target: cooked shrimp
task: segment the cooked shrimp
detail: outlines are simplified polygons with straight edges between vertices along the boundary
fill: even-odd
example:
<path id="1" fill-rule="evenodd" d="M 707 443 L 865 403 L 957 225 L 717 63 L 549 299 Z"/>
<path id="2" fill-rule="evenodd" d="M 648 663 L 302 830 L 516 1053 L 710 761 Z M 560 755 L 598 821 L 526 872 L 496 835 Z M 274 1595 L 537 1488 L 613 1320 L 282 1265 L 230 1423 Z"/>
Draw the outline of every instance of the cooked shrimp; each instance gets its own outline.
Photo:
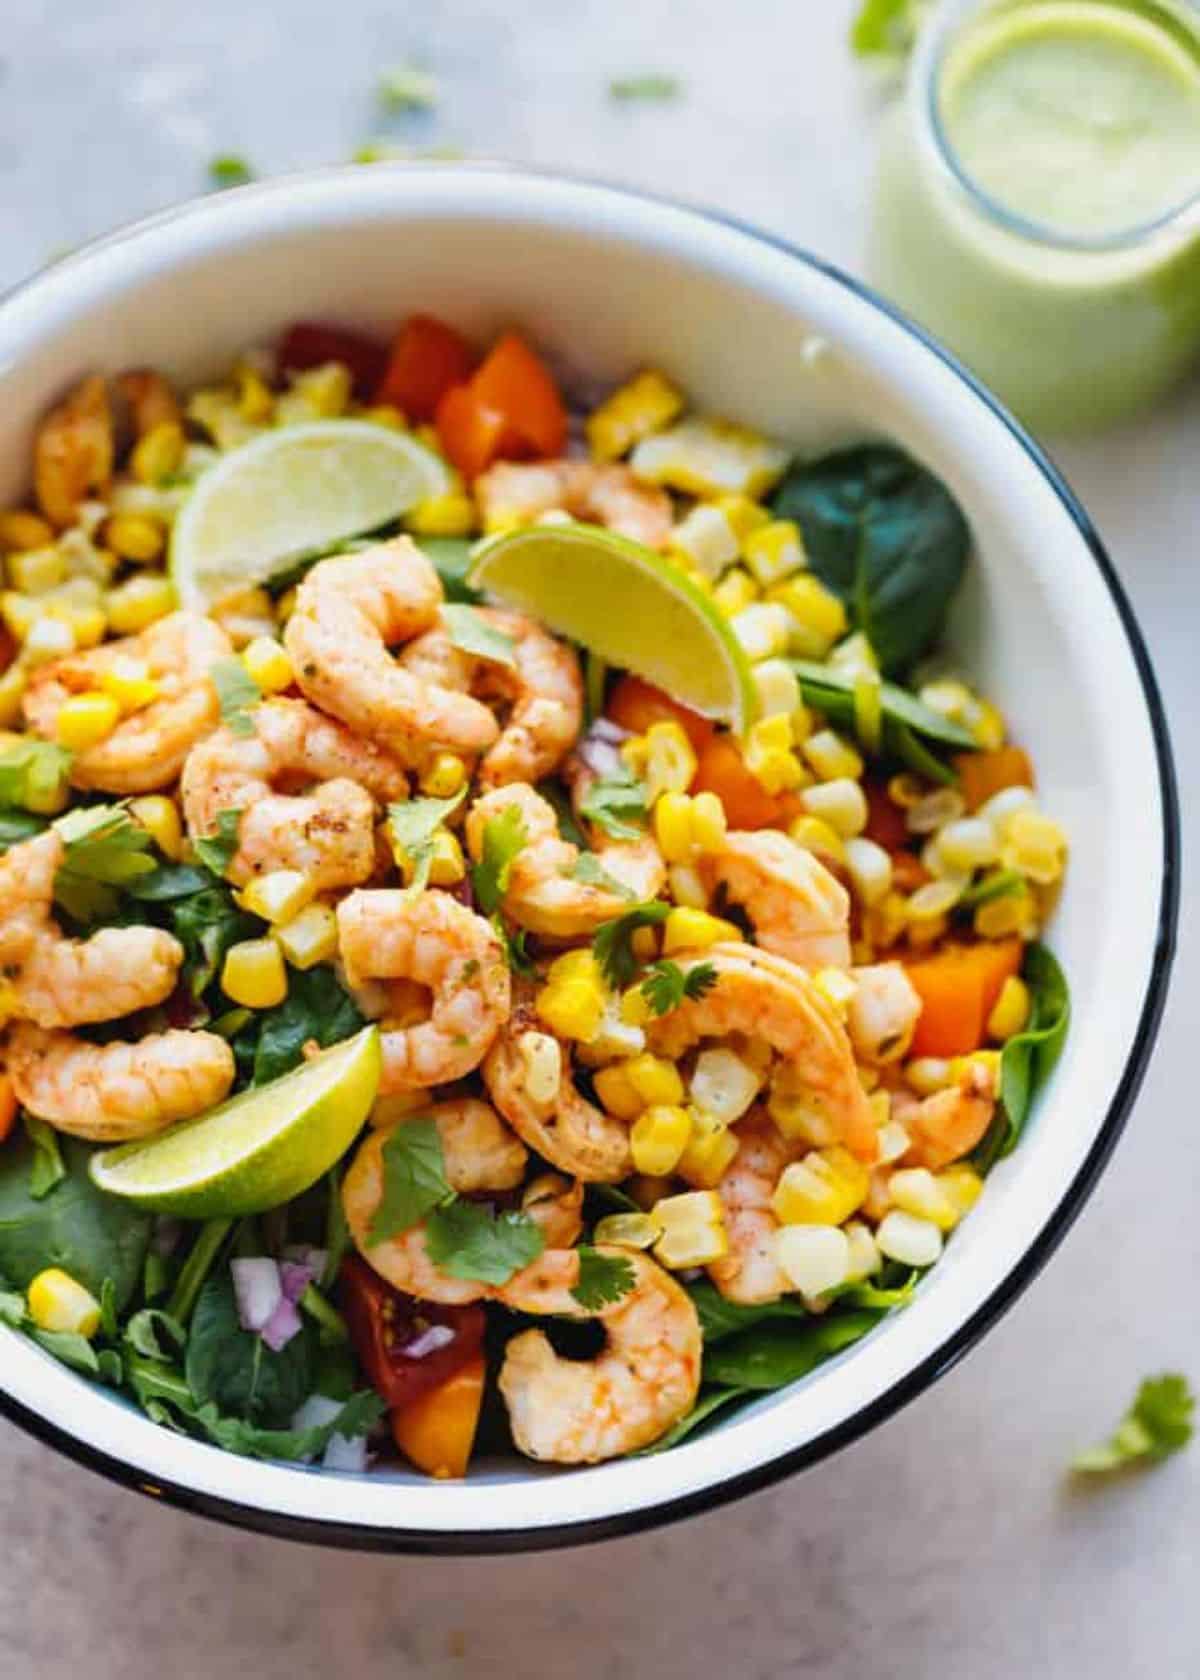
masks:
<path id="1" fill-rule="evenodd" d="M 715 1188 L 723 1205 L 730 1252 L 708 1267 L 710 1277 L 722 1295 L 732 1301 L 749 1304 L 775 1301 L 794 1288 L 776 1263 L 774 1241 L 779 1224 L 770 1204 L 781 1174 L 798 1153 L 760 1110 L 752 1110 L 737 1127 L 738 1152 Z"/>
<path id="2" fill-rule="evenodd" d="M 662 887 L 666 873 L 662 857 L 652 839 L 607 844 L 594 854 L 597 866 L 617 884 L 612 886 L 576 878 L 574 873 L 580 861 L 579 848 L 561 838 L 554 808 L 530 786 L 519 782 L 487 792 L 474 802 L 466 821 L 466 838 L 472 857 L 477 861 L 482 857 L 485 826 L 511 807 L 519 811 L 526 842 L 513 861 L 502 906 L 513 921 L 533 932 L 562 939 L 585 936 L 628 909 L 630 901 L 654 898 Z"/>
<path id="3" fill-rule="evenodd" d="M 578 1241 L 584 1225 L 582 1216 L 584 1185 L 580 1179 L 572 1180 L 558 1173 L 549 1172 L 539 1175 L 526 1186 L 522 1196 L 522 1211 L 540 1228 L 547 1249 L 571 1248 Z"/>
<path id="4" fill-rule="evenodd" d="M 851 1041 L 860 1060 L 875 1065 L 881 1065 L 900 1059 L 908 1048 L 922 1007 L 921 1000 L 901 963 L 895 961 L 853 968 L 852 973 L 856 986 L 848 1006 L 847 1024 Z"/>
<path id="5" fill-rule="evenodd" d="M 7 973 L 19 967 L 29 955 L 36 941 L 45 931 L 50 921 L 54 884 L 64 853 L 63 843 L 57 831 L 52 829 L 12 847 L 0 859 L 0 965 Z"/>
<path id="6" fill-rule="evenodd" d="M 36 431 L 34 446 L 34 484 L 36 499 L 46 517 L 60 529 L 74 524 L 81 504 L 89 494 L 105 490 L 113 472 L 114 434 L 112 415 L 105 382 L 98 374 L 85 378 L 61 403 L 47 414 Z"/>
<path id="7" fill-rule="evenodd" d="M 560 459 L 533 463 L 499 463 L 477 478 L 474 490 L 488 529 L 530 521 L 547 512 L 564 512 L 575 519 L 596 523 L 658 551 L 667 548 L 673 523 L 672 503 L 665 491 L 641 483 L 624 464 L 599 464 L 585 460 Z"/>
<path id="8" fill-rule="evenodd" d="M 320 892 L 363 883 L 375 870 L 375 806 L 407 794 L 407 777 L 394 759 L 301 700 L 277 698 L 261 703 L 248 713 L 253 732 L 242 736 L 223 726 L 192 750 L 184 766 L 180 787 L 188 829 L 193 837 L 214 833 L 221 812 L 239 810 L 238 847 L 226 874 L 238 885 L 269 870 L 288 868 L 308 872 Z M 293 786 L 316 783 L 307 793 L 275 791 L 276 785 Z"/>
<path id="9" fill-rule="evenodd" d="M 912 1141 L 904 1162 L 937 1171 L 966 1155 L 982 1140 L 992 1119 L 997 1093 L 996 1077 L 992 1067 L 970 1059 L 957 1084 L 915 1102 L 905 1102 L 903 1093 L 895 1093 L 892 1104 L 892 1113 L 906 1128 Z"/>
<path id="10" fill-rule="evenodd" d="M 805 1100 L 828 1124 L 833 1140 L 840 1141 L 864 1161 L 873 1161 L 877 1152 L 876 1122 L 858 1076 L 849 1037 L 826 997 L 805 971 L 786 959 L 744 944 L 722 942 L 688 960 L 682 953 L 675 958 L 685 969 L 700 960 L 714 967 L 716 982 L 701 999 L 684 999 L 676 1009 L 647 1025 L 647 1035 L 654 1049 L 675 1060 L 702 1038 L 739 1033 L 764 1040 L 785 1060 L 803 1089 Z"/>
<path id="11" fill-rule="evenodd" d="M 849 902 L 847 890 L 814 855 L 777 830 L 767 829 L 752 832 L 730 831 L 721 850 L 698 860 L 701 876 L 710 891 L 722 886 L 732 899 L 746 907 L 759 945 L 807 968 L 850 967 Z"/>
<path id="12" fill-rule="evenodd" d="M 482 701 L 427 681 L 396 664 L 388 650 L 435 627 L 442 593 L 435 570 L 409 537 L 400 537 L 355 555 L 329 558 L 315 565 L 301 585 L 284 635 L 300 688 L 314 703 L 345 722 L 356 734 L 378 742 L 408 766 L 424 765 L 439 749 L 474 757 L 492 746 L 499 732 L 497 722 Z"/>
<path id="13" fill-rule="evenodd" d="M 482 1066 L 483 1077 L 493 1102 L 512 1128 L 527 1145 L 560 1170 L 586 1182 L 618 1182 L 632 1170 L 628 1124 L 610 1116 L 583 1097 L 575 1085 L 566 1046 L 560 1043 L 558 1087 L 550 1097 L 535 1096 L 530 1090 L 527 1064 L 520 1045 L 526 1033 L 546 1034 L 546 1026 L 534 1012 L 531 989 L 524 985 L 517 991 L 511 1016 L 502 1028 Z"/>
<path id="14" fill-rule="evenodd" d="M 29 726 L 45 739 L 54 739 L 59 710 L 72 695 L 98 688 L 104 673 L 123 661 L 136 661 L 158 685 L 159 695 L 150 704 L 122 719 L 103 741 L 74 755 L 69 779 L 76 788 L 135 795 L 168 786 L 177 778 L 190 749 L 219 723 L 219 702 L 209 674 L 214 661 L 231 654 L 231 643 L 221 628 L 202 615 L 181 611 L 163 618 L 138 634 L 113 641 L 41 667 L 32 678 L 22 703 Z"/>
<path id="15" fill-rule="evenodd" d="M 634 1287 L 618 1301 L 593 1311 L 582 1309 L 570 1291 L 579 1279 L 580 1260 L 578 1250 L 552 1250 L 498 1291 L 500 1299 L 517 1310 L 599 1320 L 607 1335 L 607 1348 L 593 1361 L 568 1360 L 556 1353 L 543 1332 L 529 1329 L 508 1342 L 499 1380 L 517 1447 L 532 1458 L 557 1463 L 595 1463 L 638 1450 L 658 1439 L 692 1408 L 698 1391 L 701 1361 L 701 1335 L 695 1307 L 679 1283 L 646 1255 L 613 1247 L 600 1247 L 601 1255 L 625 1261 L 634 1271 Z"/>
<path id="16" fill-rule="evenodd" d="M 517 782 L 538 782 L 555 771 L 575 743 L 583 720 L 583 685 L 576 652 L 521 613 L 477 607 L 477 617 L 512 643 L 511 664 L 483 658 L 456 646 L 446 628 L 433 629 L 409 644 L 400 655 L 400 664 L 416 677 L 441 689 L 470 694 L 490 704 L 500 702 L 512 707 L 496 742 L 485 753 L 480 766 L 480 780 L 485 787 Z"/>
<path id="17" fill-rule="evenodd" d="M 415 1111 L 397 1123 L 403 1125 L 414 1119 L 431 1119 L 435 1123 L 441 1144 L 447 1180 L 456 1192 L 467 1193 L 513 1189 L 522 1182 L 528 1159 L 528 1152 L 490 1105 L 476 1098 L 462 1097 L 442 1101 Z"/>
<path id="18" fill-rule="evenodd" d="M 383 1069 L 380 1094 L 431 1087 L 461 1078 L 479 1065 L 508 1014 L 511 996 L 509 971 L 499 939 L 488 921 L 436 889 L 417 894 L 395 889 L 355 890 L 337 908 L 339 944 L 347 979 L 352 988 L 369 981 L 413 982 L 433 993 L 430 1017 L 412 1025 L 390 1026 L 386 1012 L 382 1024 Z"/>
<path id="19" fill-rule="evenodd" d="M 59 1130 L 97 1142 L 116 1142 L 147 1136 L 213 1107 L 226 1096 L 234 1080 L 235 1062 L 229 1044 L 218 1035 L 201 1031 L 171 1030 L 132 1042 L 91 1043 L 61 1031 L 48 1032 L 30 1024 L 13 1026 L 5 1059 L 20 1104 Z"/>
<path id="20" fill-rule="evenodd" d="M 161 424 L 171 423 L 183 425 L 183 414 L 175 393 L 168 380 L 161 374 L 151 369 L 139 368 L 127 370 L 116 376 L 115 384 L 128 405 L 135 433 L 140 438 Z"/>

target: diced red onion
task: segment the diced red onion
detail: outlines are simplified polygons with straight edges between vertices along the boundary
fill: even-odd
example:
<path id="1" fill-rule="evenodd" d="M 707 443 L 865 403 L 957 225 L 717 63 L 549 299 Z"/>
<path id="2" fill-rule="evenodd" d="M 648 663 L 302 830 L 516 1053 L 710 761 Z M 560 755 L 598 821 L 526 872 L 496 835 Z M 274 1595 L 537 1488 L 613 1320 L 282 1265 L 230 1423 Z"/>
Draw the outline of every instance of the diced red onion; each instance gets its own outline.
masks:
<path id="1" fill-rule="evenodd" d="M 284 1259 L 279 1264 L 282 1292 L 285 1299 L 293 1304 L 298 1303 L 308 1287 L 315 1280 L 316 1272 L 309 1264 Z"/>
<path id="2" fill-rule="evenodd" d="M 365 1436 L 347 1437 L 335 1433 L 330 1439 L 322 1459 L 323 1469 L 353 1473 L 364 1473 L 368 1467 L 367 1441 Z"/>
<path id="3" fill-rule="evenodd" d="M 631 732 L 608 717 L 600 716 L 595 719 L 590 726 L 588 733 L 591 738 L 619 745 L 623 741 L 630 738 Z"/>
<path id="4" fill-rule="evenodd" d="M 450 1326 L 442 1324 L 431 1324 L 411 1341 L 403 1345 L 401 1350 L 406 1358 L 419 1359 L 427 1356 L 452 1343 L 455 1339 L 456 1332 Z"/>
<path id="5" fill-rule="evenodd" d="M 283 1259 L 296 1262 L 309 1268 L 315 1279 L 323 1275 L 328 1261 L 328 1250 L 308 1244 L 288 1244 L 283 1251 Z"/>
<path id="6" fill-rule="evenodd" d="M 233 1259 L 230 1264 L 239 1320 L 243 1328 L 250 1331 L 263 1332 L 284 1299 L 279 1268 L 275 1260 L 265 1257 Z"/>
<path id="7" fill-rule="evenodd" d="M 342 1403 L 322 1394 L 314 1393 L 307 1398 L 297 1410 L 291 1420 L 292 1430 L 299 1431 L 322 1427 L 333 1421 L 339 1414 L 342 1409 Z"/>
<path id="8" fill-rule="evenodd" d="M 615 774 L 621 762 L 619 753 L 614 745 L 606 741 L 586 738 L 578 746 L 578 756 L 587 769 L 602 777 Z"/>
<path id="9" fill-rule="evenodd" d="M 260 1332 L 263 1342 L 275 1353 L 281 1352 L 302 1328 L 302 1322 L 296 1305 L 281 1294 L 278 1302 L 268 1321 L 262 1326 Z"/>

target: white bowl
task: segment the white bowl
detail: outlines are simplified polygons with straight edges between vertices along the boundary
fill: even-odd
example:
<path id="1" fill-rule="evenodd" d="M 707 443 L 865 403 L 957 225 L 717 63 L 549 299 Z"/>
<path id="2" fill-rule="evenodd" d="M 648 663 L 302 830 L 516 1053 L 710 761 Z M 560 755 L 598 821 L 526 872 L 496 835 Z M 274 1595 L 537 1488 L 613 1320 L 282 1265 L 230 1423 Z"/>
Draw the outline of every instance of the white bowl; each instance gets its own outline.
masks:
<path id="1" fill-rule="evenodd" d="M 1050 463 L 984 390 L 929 340 L 842 274 L 774 240 L 718 219 L 622 191 L 498 168 L 375 166 L 280 180 L 205 199 L 105 239 L 34 278 L 0 305 L 0 373 L 4 395 L 0 506 L 24 490 L 33 423 L 49 402 L 87 370 L 158 364 L 185 382 L 208 376 L 292 319 L 331 317 L 385 331 L 411 310 L 435 310 L 482 339 L 514 321 L 583 373 L 613 379 L 646 362 L 664 367 L 703 408 L 732 415 L 810 450 L 870 433 L 894 437 L 946 480 L 971 517 L 978 551 L 950 638 L 1034 753 L 1043 800 L 1072 833 L 1070 877 L 1050 935 L 1074 990 L 1074 1019 L 1064 1055 L 1017 1152 L 994 1171 L 983 1199 L 907 1310 L 891 1317 L 857 1348 L 670 1453 L 567 1473 L 497 1462 L 462 1484 L 439 1484 L 398 1471 L 352 1476 L 246 1461 L 154 1426 L 129 1404 L 76 1378 L 17 1335 L 0 1331 L 0 1403 L 9 1416 L 85 1464 L 186 1507 L 271 1532 L 386 1549 L 463 1552 L 512 1549 L 602 1537 L 714 1505 L 814 1461 L 884 1418 L 954 1363 L 1035 1274 L 1080 1208 L 1113 1144 L 1141 1079 L 1161 1009 L 1174 932 L 1179 867 L 1175 794 L 1163 712 L 1137 626 L 1095 532 Z"/>

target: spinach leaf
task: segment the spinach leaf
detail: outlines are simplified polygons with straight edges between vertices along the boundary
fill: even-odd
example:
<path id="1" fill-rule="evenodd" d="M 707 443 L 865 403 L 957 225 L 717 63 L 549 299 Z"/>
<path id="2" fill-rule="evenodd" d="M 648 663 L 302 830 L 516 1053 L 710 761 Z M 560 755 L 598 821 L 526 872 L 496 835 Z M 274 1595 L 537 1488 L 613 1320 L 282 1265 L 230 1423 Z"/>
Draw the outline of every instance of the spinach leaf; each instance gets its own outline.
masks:
<path id="1" fill-rule="evenodd" d="M 33 1199 L 40 1201 L 54 1189 L 67 1174 L 62 1157 L 57 1132 L 45 1121 L 27 1113 L 24 1118 L 24 1129 L 33 1152 L 29 1178 L 29 1193 Z"/>
<path id="2" fill-rule="evenodd" d="M 293 971 L 289 977 L 289 993 L 284 1002 L 269 1010 L 259 1012 L 256 1018 L 259 1024 L 252 1079 L 255 1085 L 265 1084 L 302 1063 L 304 1045 L 313 1040 L 324 1049 L 351 1036 L 367 1024 L 352 997 L 341 986 L 332 967 L 323 964 L 304 971 Z"/>
<path id="3" fill-rule="evenodd" d="M 832 453 L 816 461 L 793 466 L 771 500 L 775 517 L 794 520 L 801 528 L 811 570 L 844 601 L 853 626 L 867 634 L 885 674 L 892 675 L 909 668 L 939 636 L 950 602 L 964 573 L 970 541 L 969 529 L 960 508 L 940 481 L 903 452 L 889 445 L 870 444 Z"/>
<path id="4" fill-rule="evenodd" d="M 1048 948 L 1038 942 L 1027 947 L 1021 972 L 1031 996 L 1030 1018 L 1024 1030 L 1007 1041 L 1002 1052 L 1000 1068 L 1000 1097 L 993 1123 L 971 1158 L 978 1171 L 985 1172 L 1000 1158 L 1012 1152 L 1020 1138 L 1034 1096 L 1049 1077 L 1059 1057 L 1068 1030 L 1070 1015 L 1069 989 L 1062 968 Z"/>
<path id="5" fill-rule="evenodd" d="M 811 1323 L 812 1316 L 799 1300 L 787 1297 L 761 1304 L 745 1304 L 728 1301 L 706 1278 L 690 1285 L 688 1291 L 696 1308 L 704 1341 L 707 1345 L 746 1329 L 778 1319 L 796 1319 Z"/>
<path id="6" fill-rule="evenodd" d="M 703 1372 L 705 1383 L 755 1390 L 771 1390 L 791 1383 L 866 1335 L 884 1315 L 881 1310 L 860 1310 L 846 1313 L 831 1313 L 802 1325 L 779 1321 L 765 1322 L 719 1340 L 715 1346 L 705 1352 Z"/>
<path id="7" fill-rule="evenodd" d="M 100 1359 L 97 1352 L 86 1338 L 76 1332 L 66 1331 L 46 1331 L 28 1324 L 27 1331 L 30 1338 L 60 1362 L 72 1369 L 90 1376 L 99 1376 L 101 1372 Z"/>
<path id="8" fill-rule="evenodd" d="M 167 863 L 155 867 L 153 871 L 127 884 L 126 891 L 129 896 L 141 902 L 172 902 L 193 896 L 211 887 L 212 879 L 208 872 L 187 864 Z"/>
<path id="9" fill-rule="evenodd" d="M 471 586 L 467 580 L 472 562 L 474 542 L 464 538 L 416 537 L 414 541 L 430 561 L 438 574 L 447 602 L 471 604 L 481 600 L 480 592 Z"/>
<path id="10" fill-rule="evenodd" d="M 19 1289 L 26 1289 L 35 1276 L 48 1266 L 59 1266 L 99 1298 L 107 1278 L 111 1279 L 116 1310 L 124 1310 L 139 1286 L 153 1218 L 95 1187 L 87 1173 L 92 1150 L 71 1138 L 61 1140 L 66 1176 L 40 1201 L 29 1192 L 34 1150 L 27 1138 L 10 1141 L 0 1153 L 0 1273 Z"/>
<path id="11" fill-rule="evenodd" d="M 693 1409 L 681 1419 L 660 1439 L 633 1456 L 651 1456 L 674 1447 L 711 1418 L 716 1411 L 733 1401 L 749 1396 L 754 1391 L 746 1387 L 726 1386 L 708 1388 L 702 1391 Z"/>
<path id="12" fill-rule="evenodd" d="M 149 1307 L 142 1309 L 131 1317 L 124 1331 L 125 1341 L 134 1352 L 147 1358 L 169 1361 L 179 1356 L 187 1345 L 188 1332 L 184 1325 L 163 1310 Z"/>
<path id="13" fill-rule="evenodd" d="M 214 882 L 202 890 L 171 903 L 170 914 L 172 930 L 185 950 L 184 976 L 193 998 L 198 1000 L 215 978 L 227 951 L 233 944 L 254 934 L 261 924 L 237 906 L 228 888 Z"/>
<path id="14" fill-rule="evenodd" d="M 199 1406 L 210 1405 L 254 1425 L 274 1427 L 284 1426 L 312 1390 L 315 1335 L 306 1328 L 294 1336 L 279 1353 L 273 1352 L 257 1333 L 241 1328 L 232 1282 L 227 1269 L 210 1277 L 200 1292 L 190 1324 L 184 1372 L 189 1389 Z"/>

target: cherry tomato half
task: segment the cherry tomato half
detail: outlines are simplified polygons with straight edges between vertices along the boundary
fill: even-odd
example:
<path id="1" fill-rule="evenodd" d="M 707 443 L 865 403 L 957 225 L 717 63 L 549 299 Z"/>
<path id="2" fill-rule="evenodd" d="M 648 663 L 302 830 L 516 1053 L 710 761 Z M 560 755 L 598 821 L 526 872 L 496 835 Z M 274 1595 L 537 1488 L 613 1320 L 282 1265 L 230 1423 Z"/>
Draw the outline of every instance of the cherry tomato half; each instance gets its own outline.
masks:
<path id="1" fill-rule="evenodd" d="M 339 1303 L 348 1325 L 353 1346 L 369 1382 L 390 1407 L 403 1406 L 444 1383 L 476 1355 L 482 1344 L 486 1319 L 479 1305 L 447 1306 L 419 1300 L 394 1289 L 358 1256 L 348 1256 L 343 1262 L 340 1273 Z M 430 1332 L 451 1332 L 451 1340 Z"/>

